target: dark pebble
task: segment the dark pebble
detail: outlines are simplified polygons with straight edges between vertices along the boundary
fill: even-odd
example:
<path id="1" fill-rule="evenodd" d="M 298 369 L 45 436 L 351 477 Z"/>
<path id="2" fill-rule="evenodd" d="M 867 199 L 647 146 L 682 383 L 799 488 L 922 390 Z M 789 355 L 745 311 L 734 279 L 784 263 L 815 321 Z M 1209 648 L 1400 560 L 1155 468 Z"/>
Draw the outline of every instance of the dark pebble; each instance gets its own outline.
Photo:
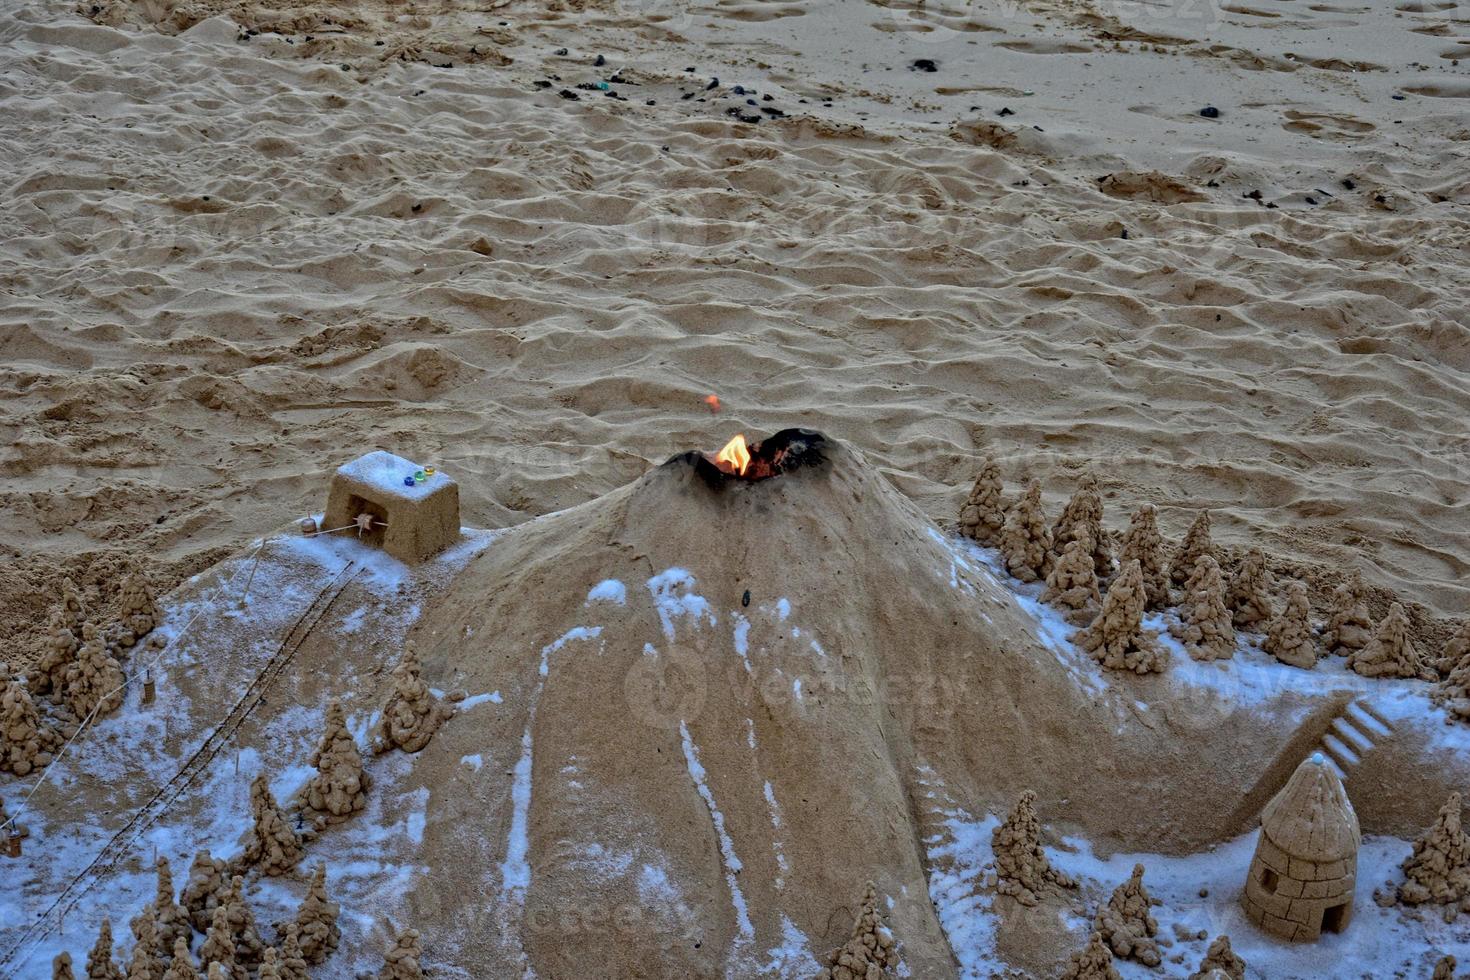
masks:
<path id="1" fill-rule="evenodd" d="M 1309 196 L 1305 198 L 1305 202 L 1311 205 L 1317 205 L 1318 201 L 1313 197 Z"/>
<path id="2" fill-rule="evenodd" d="M 1003 107 L 1003 108 L 999 110 L 997 114 L 1001 117 L 1005 117 L 1015 115 L 1015 113 L 1007 107 Z"/>
<path id="3" fill-rule="evenodd" d="M 1220 115 L 1220 111 L 1218 108 L 1211 106 L 1206 106 L 1200 110 L 1199 115 L 1206 118 L 1218 118 Z"/>
<path id="4" fill-rule="evenodd" d="M 750 106 L 756 106 L 757 102 L 753 99 L 747 99 L 746 104 Z"/>
<path id="5" fill-rule="evenodd" d="M 719 86 L 719 81 L 718 77 L 712 77 L 709 83 L 705 86 L 705 90 L 708 91 L 715 89 Z"/>
<path id="6" fill-rule="evenodd" d="M 601 67 L 606 64 L 606 60 L 603 55 L 599 54 L 596 58 L 594 62 L 594 67 Z"/>
<path id="7" fill-rule="evenodd" d="M 773 96 L 769 94 L 762 95 L 762 101 L 773 101 Z"/>
<path id="8" fill-rule="evenodd" d="M 737 84 L 732 89 L 733 93 L 737 95 L 742 95 L 746 94 L 745 88 L 741 85 Z"/>
<path id="9" fill-rule="evenodd" d="M 1406 97 L 1400 94 L 1396 94 L 1392 96 L 1393 100 L 1400 101 L 1404 101 Z"/>
<path id="10" fill-rule="evenodd" d="M 937 63 L 931 59 L 922 58 L 914 61 L 911 65 L 912 70 L 927 72 L 938 72 Z"/>
<path id="11" fill-rule="evenodd" d="M 548 80 L 538 80 L 534 82 L 534 86 L 538 89 L 542 89 L 551 88 L 552 82 Z"/>
<path id="12" fill-rule="evenodd" d="M 742 606 L 745 607 L 749 606 L 751 599 L 751 594 L 749 589 L 744 591 L 742 598 Z"/>
<path id="13" fill-rule="evenodd" d="M 1357 185 L 1352 179 L 1348 178 L 1341 181 L 1342 186 L 1347 190 L 1351 190 L 1355 189 Z"/>
<path id="14" fill-rule="evenodd" d="M 567 89 L 563 89 L 558 94 L 564 99 L 576 101 L 580 99 L 580 97 L 577 93 Z"/>
<path id="15" fill-rule="evenodd" d="M 645 104 L 651 106 L 656 104 L 656 100 L 652 99 L 648 99 Z"/>
<path id="16" fill-rule="evenodd" d="M 556 50 L 554 55 L 561 56 L 566 56 L 569 52 L 567 48 L 563 47 Z"/>

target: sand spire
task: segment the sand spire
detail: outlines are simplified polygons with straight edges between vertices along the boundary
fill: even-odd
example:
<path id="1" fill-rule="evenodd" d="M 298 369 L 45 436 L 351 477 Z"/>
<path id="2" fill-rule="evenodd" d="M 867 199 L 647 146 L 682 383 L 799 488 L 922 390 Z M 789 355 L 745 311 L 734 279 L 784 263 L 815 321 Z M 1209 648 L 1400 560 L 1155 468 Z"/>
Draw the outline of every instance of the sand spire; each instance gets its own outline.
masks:
<path id="1" fill-rule="evenodd" d="M 423 955 L 419 930 L 409 929 L 400 934 L 393 945 L 385 953 L 384 964 L 377 976 L 379 980 L 423 980 L 424 974 L 420 964 Z"/>
<path id="2" fill-rule="evenodd" d="M 70 577 L 63 577 L 62 592 L 61 612 L 73 632 L 80 636 L 84 624 L 87 620 L 87 610 L 82 598 L 81 593 L 74 582 Z"/>
<path id="3" fill-rule="evenodd" d="M 74 629 L 71 616 L 63 609 L 53 610 L 48 630 L 48 636 L 41 656 L 28 675 L 27 684 L 32 693 L 38 695 L 50 695 L 53 700 L 60 701 L 64 694 L 67 672 L 75 661 L 81 642 L 78 629 Z"/>
<path id="4" fill-rule="evenodd" d="M 1005 521 L 1005 509 L 1002 497 L 1002 485 L 999 468 L 993 456 L 986 455 L 980 473 L 959 513 L 959 528 L 961 533 L 983 546 L 993 546 L 998 544 Z"/>
<path id="5" fill-rule="evenodd" d="M 1170 579 L 1176 585 L 1185 585 L 1200 556 L 1207 554 L 1214 558 L 1214 551 L 1210 533 L 1211 529 L 1210 511 L 1202 510 L 1191 524 L 1181 545 L 1170 566 Z"/>
<path id="6" fill-rule="evenodd" d="M 60 747 L 61 739 L 57 732 L 44 722 L 27 689 L 11 676 L 7 664 L 0 663 L 0 771 L 7 771 L 19 776 L 27 776 L 33 769 L 43 768 L 52 761 L 54 751 Z"/>
<path id="7" fill-rule="evenodd" d="M 213 919 L 213 914 L 228 887 L 227 866 L 223 860 L 214 859 L 207 850 L 196 852 L 180 900 L 194 929 L 200 932 L 207 931 Z"/>
<path id="8" fill-rule="evenodd" d="M 1065 618 L 1074 625 L 1084 625 L 1095 618 L 1100 609 L 1101 599 L 1089 540 L 1084 538 L 1067 542 L 1061 557 L 1054 565 L 1046 580 L 1046 588 L 1042 595 L 1042 601 L 1050 603 L 1061 609 Z"/>
<path id="9" fill-rule="evenodd" d="M 1054 556 L 1060 558 L 1067 544 L 1074 541 L 1086 541 L 1094 565 L 1094 576 L 1099 579 L 1107 579 L 1113 572 L 1111 549 L 1102 525 L 1103 505 L 1095 475 L 1088 471 L 1052 528 L 1052 548 Z"/>
<path id="10" fill-rule="evenodd" d="M 246 967 L 259 963 L 265 946 L 259 935 L 254 915 L 243 895 L 243 877 L 236 875 L 231 878 L 229 887 L 220 899 L 220 904 L 216 912 L 216 922 L 220 908 L 224 910 L 225 920 L 230 928 L 236 963 L 241 967 Z"/>
<path id="11" fill-rule="evenodd" d="M 1455 956 L 1451 955 L 1444 955 L 1436 964 L 1431 980 L 1455 980 L 1454 975 L 1457 964 L 1457 960 Z"/>
<path id="12" fill-rule="evenodd" d="M 1106 594 L 1101 611 L 1089 626 L 1073 635 L 1072 640 L 1109 669 L 1130 670 L 1140 674 L 1164 670 L 1168 662 L 1168 653 L 1158 642 L 1155 634 L 1140 625 L 1146 599 L 1139 562 L 1133 560 L 1126 563 Z"/>
<path id="13" fill-rule="evenodd" d="M 1100 933 L 1094 930 L 1083 949 L 1074 953 L 1060 975 L 1060 980 L 1121 980 L 1121 976 L 1113 964 L 1113 955 Z"/>
<path id="14" fill-rule="evenodd" d="M 1264 553 L 1258 548 L 1251 548 L 1247 552 L 1239 567 L 1231 579 L 1226 596 L 1226 603 L 1232 614 L 1232 625 L 1238 629 L 1260 630 L 1272 617 L 1273 613 L 1270 600 L 1271 583 Z"/>
<path id="15" fill-rule="evenodd" d="M 1220 934 L 1212 941 L 1197 971 L 1189 976 L 1188 980 L 1210 980 L 1212 973 L 1218 972 L 1230 980 L 1246 980 L 1246 972 L 1247 964 L 1232 949 L 1228 935 Z"/>
<path id="16" fill-rule="evenodd" d="M 1360 573 L 1355 569 L 1348 578 L 1338 584 L 1334 590 L 1329 603 L 1328 619 L 1322 637 L 1322 648 L 1328 655 L 1347 656 L 1365 647 L 1371 639 L 1374 629 L 1361 579 Z"/>
<path id="17" fill-rule="evenodd" d="M 1214 558 L 1203 554 L 1198 561 L 1194 574 L 1187 584 L 1180 611 L 1181 621 L 1170 626 L 1170 631 L 1181 643 L 1191 658 L 1202 662 L 1233 657 L 1236 640 L 1231 614 L 1226 604 L 1224 588 L 1220 569 Z"/>
<path id="18" fill-rule="evenodd" d="M 52 980 L 76 980 L 72 963 L 72 958 L 69 952 L 63 951 L 54 957 L 52 963 Z"/>
<path id="19" fill-rule="evenodd" d="M 242 868 L 257 866 L 263 874 L 274 877 L 285 874 L 299 862 L 304 853 L 301 841 L 271 792 L 267 778 L 260 774 L 251 783 L 250 802 L 253 821 L 238 866 Z"/>
<path id="20" fill-rule="evenodd" d="M 1356 672 L 1367 677 L 1416 678 L 1433 681 L 1439 677 L 1409 637 L 1409 623 L 1401 603 L 1394 602 L 1365 647 L 1349 655 L 1348 666 Z"/>
<path id="21" fill-rule="evenodd" d="M 1465 619 L 1447 643 L 1440 657 L 1434 664 L 1435 669 L 1442 675 L 1448 677 L 1457 667 L 1470 666 L 1470 619 Z"/>
<path id="22" fill-rule="evenodd" d="M 145 908 L 144 912 L 133 923 L 134 932 L 137 937 L 127 971 L 127 980 L 162 980 L 164 968 L 158 949 L 158 933 L 155 920 L 149 909 Z"/>
<path id="23" fill-rule="evenodd" d="M 110 920 L 104 917 L 101 923 L 97 940 L 87 959 L 86 972 L 88 980 L 126 980 L 122 969 L 113 961 L 113 938 Z"/>
<path id="24" fill-rule="evenodd" d="M 374 753 L 383 753 L 395 748 L 414 754 L 424 748 L 442 723 L 453 715 L 453 708 L 436 698 L 422 679 L 420 665 L 414 645 L 408 642 L 401 661 L 393 670 L 393 690 L 383 710 L 374 741 Z"/>
<path id="25" fill-rule="evenodd" d="M 1315 667 L 1317 654 L 1309 620 L 1310 612 L 1308 596 L 1305 584 L 1298 580 L 1291 580 L 1287 585 L 1287 598 L 1284 608 L 1269 624 L 1262 648 L 1281 662 L 1304 669 Z"/>
<path id="26" fill-rule="evenodd" d="M 147 580 L 141 573 L 131 572 L 122 579 L 119 602 L 120 630 L 116 640 L 122 648 L 131 648 L 155 628 L 162 615 Z"/>
<path id="27" fill-rule="evenodd" d="M 210 970 L 217 964 L 223 968 L 223 973 L 234 980 L 248 980 L 248 971 L 236 964 L 234 940 L 227 908 L 223 904 L 215 908 L 211 923 L 199 952 L 200 963 Z"/>
<path id="28" fill-rule="evenodd" d="M 1432 700 L 1445 708 L 1447 715 L 1446 719 L 1447 723 L 1457 720 L 1470 722 L 1470 650 L 1460 655 L 1457 662 L 1449 664 L 1448 675 L 1431 693 Z M 1451 659 L 1451 650 L 1454 644 L 1453 639 L 1441 663 L 1448 664 Z"/>
<path id="29" fill-rule="evenodd" d="M 1040 843 L 1041 826 L 1034 805 L 1036 794 L 1026 789 L 1021 795 L 1007 819 L 992 831 L 992 844 L 999 892 L 1013 897 L 1024 906 L 1035 906 L 1038 902 L 1038 894 L 1051 885 L 1075 889 L 1076 883 L 1069 876 L 1051 866 Z"/>
<path id="30" fill-rule="evenodd" d="M 1041 489 L 1038 481 L 1032 480 L 1027 486 L 1025 494 L 1010 510 L 1000 536 L 999 546 L 1010 574 L 1024 583 L 1044 580 L 1051 568 L 1051 535 L 1046 525 L 1041 499 Z"/>
<path id="31" fill-rule="evenodd" d="M 1094 927 L 1115 955 L 1125 959 L 1133 959 L 1147 966 L 1158 966 L 1161 961 L 1161 953 L 1156 939 L 1159 924 L 1151 913 L 1152 899 L 1143 883 L 1144 865 L 1135 864 L 1130 878 L 1115 889 L 1106 905 L 1100 908 L 1094 920 Z"/>
<path id="32" fill-rule="evenodd" d="M 257 972 L 256 980 L 281 980 L 281 975 L 278 966 L 278 954 L 275 948 L 267 947 L 264 952 L 261 964 Z"/>
<path id="33" fill-rule="evenodd" d="M 200 980 L 200 973 L 190 952 L 188 939 L 180 938 L 174 942 L 172 958 L 162 980 Z"/>
<path id="34" fill-rule="evenodd" d="M 277 927 L 278 935 L 282 935 L 277 964 L 281 980 L 310 980 L 307 963 L 302 952 L 299 939 L 300 930 L 295 920 L 285 924 L 284 929 Z"/>
<path id="35" fill-rule="evenodd" d="M 354 739 L 346 724 L 345 713 L 340 701 L 334 699 L 328 704 L 324 734 L 309 761 L 318 771 L 303 790 L 304 806 L 313 814 L 318 825 L 338 823 L 365 808 L 370 779 L 363 769 L 361 756 Z"/>
<path id="36" fill-rule="evenodd" d="M 1413 905 L 1431 903 L 1444 905 L 1446 922 L 1462 911 L 1470 912 L 1470 838 L 1462 828 L 1462 799 L 1459 793 L 1451 793 L 1434 823 L 1413 845 L 1413 851 L 1402 865 L 1406 880 L 1397 890 L 1400 901 Z"/>
<path id="37" fill-rule="evenodd" d="M 329 899 L 326 888 L 325 865 L 318 865 L 314 873 L 307 893 L 299 909 L 294 923 L 299 930 L 297 936 L 302 957 L 310 964 L 319 964 L 337 947 L 340 940 L 340 931 L 337 921 L 340 910 L 338 904 Z"/>
<path id="38" fill-rule="evenodd" d="M 818 975 L 818 980 L 885 980 L 896 975 L 900 960 L 893 935 L 883 923 L 877 908 L 877 897 L 875 885 L 871 881 L 866 884 L 865 895 L 847 942 L 827 955 L 827 966 Z"/>
<path id="39" fill-rule="evenodd" d="M 1160 610 L 1169 604 L 1168 577 L 1165 567 L 1163 539 L 1157 525 L 1157 510 L 1152 504 L 1142 504 L 1132 516 L 1129 527 L 1124 536 L 1119 558 L 1120 566 L 1130 561 L 1139 561 L 1146 594 L 1146 610 Z"/>
<path id="40" fill-rule="evenodd" d="M 155 897 L 152 903 L 145 907 L 143 914 L 133 920 L 132 931 L 135 938 L 141 939 L 140 927 L 144 918 L 151 920 L 154 926 L 157 952 L 166 958 L 179 939 L 192 940 L 191 924 L 186 910 L 175 902 L 174 889 L 170 866 L 166 857 L 160 856 L 156 863 L 157 879 Z"/>
<path id="41" fill-rule="evenodd" d="M 64 702 L 78 720 L 84 719 L 96 709 L 98 718 L 104 717 L 122 706 L 124 676 L 119 664 L 109 651 L 100 630 L 90 621 L 82 626 L 82 642 L 75 660 L 67 669 Z"/>

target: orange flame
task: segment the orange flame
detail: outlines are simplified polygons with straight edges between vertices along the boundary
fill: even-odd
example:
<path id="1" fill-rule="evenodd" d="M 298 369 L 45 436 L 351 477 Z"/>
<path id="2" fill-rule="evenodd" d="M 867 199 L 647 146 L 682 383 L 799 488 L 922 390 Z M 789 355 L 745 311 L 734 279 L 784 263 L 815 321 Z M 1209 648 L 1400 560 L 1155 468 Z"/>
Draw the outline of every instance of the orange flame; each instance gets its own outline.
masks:
<path id="1" fill-rule="evenodd" d="M 744 475 L 751 462 L 751 456 L 743 434 L 736 434 L 715 457 L 716 464 L 722 468 L 739 475 Z"/>

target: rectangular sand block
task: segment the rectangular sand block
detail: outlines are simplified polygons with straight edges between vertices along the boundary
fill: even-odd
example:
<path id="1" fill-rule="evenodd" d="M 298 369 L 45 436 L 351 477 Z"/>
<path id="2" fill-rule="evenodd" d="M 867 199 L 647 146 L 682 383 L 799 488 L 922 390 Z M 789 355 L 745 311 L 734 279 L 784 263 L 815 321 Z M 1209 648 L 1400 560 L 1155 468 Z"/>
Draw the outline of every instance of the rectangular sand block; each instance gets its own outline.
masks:
<path id="1" fill-rule="evenodd" d="M 333 476 L 324 521 L 325 528 L 336 528 L 351 524 L 363 512 L 373 515 L 376 527 L 360 536 L 363 541 L 379 545 L 384 551 L 407 564 L 425 561 L 459 539 L 460 521 L 457 483 L 440 472 L 413 486 L 405 485 L 404 478 L 422 468 L 417 464 L 384 451 L 374 451 L 341 466 Z"/>

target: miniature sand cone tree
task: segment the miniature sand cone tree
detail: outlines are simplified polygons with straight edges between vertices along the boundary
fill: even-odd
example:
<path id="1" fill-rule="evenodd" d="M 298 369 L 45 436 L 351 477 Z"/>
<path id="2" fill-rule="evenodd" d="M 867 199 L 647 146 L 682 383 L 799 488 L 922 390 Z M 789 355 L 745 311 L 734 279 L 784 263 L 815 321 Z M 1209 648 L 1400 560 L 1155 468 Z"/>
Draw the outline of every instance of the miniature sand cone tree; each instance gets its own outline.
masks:
<path id="1" fill-rule="evenodd" d="M 1040 894 L 1050 885 L 1075 889 L 1076 883 L 1069 876 L 1052 867 L 1041 846 L 1040 839 L 1041 826 L 1034 807 L 1036 796 L 1032 790 L 1026 790 L 1021 795 L 1006 821 L 992 831 L 992 842 L 999 893 L 1011 896 L 1028 908 L 1038 904 Z"/>
<path id="2" fill-rule="evenodd" d="M 1061 980 L 1121 980 L 1121 976 L 1113 964 L 1113 956 L 1101 934 L 1094 930 L 1083 949 L 1073 954 L 1060 976 Z"/>
<path id="3" fill-rule="evenodd" d="M 89 622 L 83 625 L 82 633 L 83 641 L 75 659 L 67 670 L 64 702 L 79 721 L 87 718 L 95 708 L 97 717 L 104 717 L 122 706 L 124 676 L 120 666 L 108 651 L 105 640 L 95 625 Z"/>
<path id="4" fill-rule="evenodd" d="M 180 901 L 194 929 L 200 932 L 206 932 L 213 920 L 213 915 L 228 887 L 227 867 L 226 862 L 212 857 L 208 851 L 198 851 L 194 857 L 185 886 L 180 896 Z"/>
<path id="5" fill-rule="evenodd" d="M 979 475 L 959 513 L 959 528 L 962 534 L 983 546 L 993 546 L 998 545 L 1006 516 L 1002 495 L 1003 491 L 999 468 L 993 456 L 986 456 Z"/>
<path id="6" fill-rule="evenodd" d="M 1348 661 L 1349 667 L 1363 676 L 1378 677 L 1417 678 L 1430 681 L 1437 680 L 1438 676 L 1409 637 L 1409 622 L 1401 604 L 1396 602 L 1391 605 L 1388 613 L 1379 624 L 1372 637 L 1364 648 L 1351 654 Z"/>
<path id="7" fill-rule="evenodd" d="M 1215 560 L 1208 555 L 1202 555 L 1198 561 L 1194 575 L 1187 584 L 1181 610 L 1181 621 L 1171 626 L 1171 632 L 1181 643 L 1191 658 L 1198 661 L 1210 661 L 1233 657 L 1236 640 L 1231 614 L 1227 606 L 1221 572 Z"/>
<path id="8" fill-rule="evenodd" d="M 180 938 L 187 941 L 192 939 L 192 928 L 188 914 L 183 907 L 175 902 L 173 882 L 170 866 L 166 857 L 160 855 L 156 864 L 157 881 L 155 899 L 132 924 L 132 931 L 135 938 L 142 939 L 140 928 L 145 918 L 153 923 L 156 939 L 155 949 L 162 956 L 168 956 Z"/>
<path id="9" fill-rule="evenodd" d="M 75 661 L 81 642 L 78 632 L 74 630 L 71 617 L 65 610 L 55 610 L 52 615 L 45 646 L 40 659 L 29 673 L 27 682 L 30 690 L 37 695 L 49 695 L 58 702 L 64 695 L 67 672 Z"/>
<path id="10" fill-rule="evenodd" d="M 346 724 L 345 713 L 340 701 L 334 699 L 328 706 L 324 734 L 310 761 L 318 771 L 305 788 L 303 802 L 319 826 L 341 822 L 365 808 L 370 779 L 363 768 L 361 756 L 354 739 Z"/>
<path id="11" fill-rule="evenodd" d="M 1233 951 L 1228 935 L 1221 934 L 1212 941 L 1197 971 L 1189 976 L 1188 980 L 1211 980 L 1213 974 L 1219 973 L 1230 980 L 1246 980 L 1246 972 L 1247 964 Z"/>
<path id="12" fill-rule="evenodd" d="M 251 786 L 250 799 L 253 820 L 239 863 L 240 868 L 257 867 L 265 875 L 275 877 L 288 873 L 302 858 L 304 851 L 301 841 L 270 790 L 268 781 L 264 775 L 256 776 Z"/>
<path id="13" fill-rule="evenodd" d="M 298 911 L 295 924 L 301 957 L 309 964 L 319 964 L 332 952 L 336 950 L 340 941 L 340 930 L 337 922 L 340 910 L 339 905 L 329 899 L 326 888 L 326 865 L 318 865 L 314 873 L 307 893 Z"/>
<path id="14" fill-rule="evenodd" d="M 1205 555 L 1215 556 L 1210 534 L 1211 528 L 1210 512 L 1204 509 L 1198 515 L 1189 528 L 1183 541 L 1170 566 L 1170 579 L 1175 585 L 1182 586 L 1186 584 L 1200 556 Z"/>
<path id="15" fill-rule="evenodd" d="M 1441 656 L 1434 664 L 1435 669 L 1442 675 L 1448 677 L 1457 667 L 1470 666 L 1470 619 L 1466 619 L 1447 643 Z"/>
<path id="16" fill-rule="evenodd" d="M 424 973 L 420 965 L 423 953 L 418 930 L 410 929 L 399 935 L 393 946 L 386 951 L 384 964 L 377 976 L 379 980 L 423 980 Z"/>
<path id="17" fill-rule="evenodd" d="M 199 952 L 199 960 L 213 976 L 213 968 L 217 965 L 222 967 L 224 975 L 232 980 L 249 980 L 249 973 L 243 966 L 236 964 L 234 940 L 228 910 L 223 904 L 214 909 L 212 921 Z"/>
<path id="18" fill-rule="evenodd" d="M 1446 922 L 1462 911 L 1470 912 L 1470 838 L 1462 829 L 1462 799 L 1459 793 L 1452 793 L 1440 811 L 1435 823 L 1415 842 L 1412 853 L 1402 865 L 1406 880 L 1398 889 L 1398 898 L 1407 904 L 1416 905 L 1431 903 L 1444 905 Z"/>
<path id="19" fill-rule="evenodd" d="M 376 733 L 374 751 L 381 754 L 395 747 L 409 753 L 416 753 L 424 748 L 442 723 L 453 715 L 454 708 L 435 698 L 421 677 L 421 669 L 414 646 L 408 643 L 401 661 L 393 670 L 394 688 L 383 710 Z"/>
<path id="20" fill-rule="evenodd" d="M 264 953 L 261 964 L 256 975 L 256 980 L 282 980 L 278 967 L 278 954 L 274 948 L 267 948 Z"/>
<path id="21" fill-rule="evenodd" d="M 1273 613 L 1270 599 L 1271 583 L 1264 553 L 1258 548 L 1250 548 L 1232 578 L 1226 596 L 1226 603 L 1232 613 L 1232 624 L 1236 629 L 1259 631 L 1271 620 Z"/>
<path id="22" fill-rule="evenodd" d="M 259 935 L 254 916 L 243 895 L 243 877 L 236 875 L 231 878 L 230 886 L 221 898 L 219 909 L 224 909 L 225 919 L 231 931 L 235 959 L 238 965 L 247 967 L 259 963 L 265 947 Z"/>
<path id="23" fill-rule="evenodd" d="M 70 577 L 63 577 L 62 592 L 61 612 L 74 634 L 80 635 L 84 624 L 87 620 L 87 609 L 82 599 L 81 592 Z"/>
<path id="24" fill-rule="evenodd" d="M 161 618 L 161 612 L 146 579 L 141 573 L 133 572 L 123 578 L 119 600 L 120 630 L 117 638 L 119 645 L 125 648 L 131 648 L 155 628 Z"/>
<path id="25" fill-rule="evenodd" d="M 1120 566 L 1134 560 L 1139 563 L 1145 589 L 1147 610 L 1161 610 L 1169 604 L 1168 576 L 1165 567 L 1163 539 L 1157 525 L 1157 510 L 1152 504 L 1143 504 L 1132 516 L 1129 527 L 1124 536 L 1119 558 Z"/>
<path id="26" fill-rule="evenodd" d="M 63 951 L 54 957 L 52 963 L 52 980 L 76 980 L 73 969 L 72 958 L 69 952 Z"/>
<path id="27" fill-rule="evenodd" d="M 1083 625 L 1093 620 L 1100 609 L 1101 599 L 1089 540 L 1085 538 L 1068 542 L 1062 556 L 1054 565 L 1046 581 L 1047 587 L 1040 598 L 1062 610 L 1064 618 L 1075 625 Z"/>
<path id="28" fill-rule="evenodd" d="M 98 938 L 88 957 L 86 968 L 87 980 L 126 980 L 124 973 L 113 959 L 113 937 L 110 920 L 104 917 L 100 926 Z"/>
<path id="29" fill-rule="evenodd" d="M 163 975 L 163 980 L 200 980 L 200 972 L 191 955 L 188 940 L 184 938 L 180 938 L 175 941 L 172 958 L 167 969 Z"/>
<path id="30" fill-rule="evenodd" d="M 1445 708 L 1447 714 L 1446 723 L 1456 720 L 1470 722 L 1470 654 L 1462 655 L 1457 664 L 1453 665 L 1445 679 L 1431 694 L 1432 700 Z"/>
<path id="31" fill-rule="evenodd" d="M 1338 584 L 1331 597 L 1327 623 L 1322 636 L 1322 646 L 1328 655 L 1349 656 L 1365 647 L 1373 636 L 1374 628 L 1360 576 L 1355 570 L 1348 579 Z"/>
<path id="32" fill-rule="evenodd" d="M 1028 484 L 1025 494 L 1010 510 L 1000 537 L 999 546 L 1010 574 L 1024 583 L 1044 580 L 1051 568 L 1051 536 L 1045 522 L 1041 499 L 1041 488 L 1037 481 L 1033 480 Z"/>
<path id="33" fill-rule="evenodd" d="M 850 936 L 846 943 L 828 954 L 827 965 L 818 975 L 818 980 L 884 980 L 896 975 L 900 960 L 893 935 L 883 923 L 877 908 L 876 886 L 870 881 L 866 887 L 865 895 Z"/>
<path id="34" fill-rule="evenodd" d="M 1066 545 L 1074 541 L 1087 543 L 1094 566 L 1094 576 L 1102 581 L 1113 573 L 1113 560 L 1107 537 L 1103 529 L 1103 505 L 1095 475 L 1088 473 L 1077 490 L 1069 500 L 1052 529 L 1052 551 L 1058 559 L 1065 551 Z"/>
<path id="35" fill-rule="evenodd" d="M 127 971 L 127 980 L 161 980 L 164 972 L 163 962 L 158 954 L 158 933 L 155 920 L 150 912 L 146 910 L 133 924 L 136 940 Z"/>
<path id="36" fill-rule="evenodd" d="M 1128 670 L 1141 674 L 1163 670 L 1168 664 L 1168 653 L 1157 641 L 1155 634 L 1143 628 L 1141 622 L 1146 600 L 1140 565 L 1136 560 L 1126 563 L 1106 594 L 1101 612 L 1088 627 L 1073 635 L 1072 640 L 1108 669 Z"/>
<path id="37" fill-rule="evenodd" d="M 1286 603 L 1281 613 L 1270 621 L 1262 648 L 1281 662 L 1304 669 L 1315 667 L 1317 655 L 1310 624 L 1310 608 L 1305 584 L 1298 580 L 1288 582 Z"/>
<path id="38" fill-rule="evenodd" d="M 1457 964 L 1456 956 L 1450 955 L 1444 955 L 1436 964 L 1431 980 L 1454 980 L 1454 974 Z"/>
<path id="39" fill-rule="evenodd" d="M 53 753 L 61 746 L 61 738 L 49 725 L 45 724 L 27 689 L 9 674 L 8 664 L 0 663 L 0 771 L 7 771 L 19 776 L 26 776 L 35 769 L 43 768 L 52 761 Z"/>
<path id="40" fill-rule="evenodd" d="M 1352 918 L 1358 854 L 1361 838 L 1358 820 L 1341 782 L 1322 754 L 1315 753 L 1297 767 L 1284 788 L 1263 808 L 1261 827 L 1241 901 L 1246 917 L 1266 932 L 1291 941 L 1315 941 L 1324 932 L 1343 932 Z"/>
<path id="41" fill-rule="evenodd" d="M 295 921 L 286 924 L 283 930 L 278 928 L 278 933 L 284 934 L 277 959 L 277 966 L 281 980 L 309 980 L 308 964 L 301 949 L 299 938 L 300 929 Z"/>
<path id="42" fill-rule="evenodd" d="M 1094 927 L 1114 954 L 1121 958 L 1134 960 L 1148 966 L 1158 966 L 1161 961 L 1161 953 L 1155 937 L 1158 931 L 1158 923 L 1151 913 L 1152 899 L 1143 883 L 1144 865 L 1135 863 L 1131 877 L 1114 891 L 1107 904 L 1100 908 L 1094 921 Z"/>

